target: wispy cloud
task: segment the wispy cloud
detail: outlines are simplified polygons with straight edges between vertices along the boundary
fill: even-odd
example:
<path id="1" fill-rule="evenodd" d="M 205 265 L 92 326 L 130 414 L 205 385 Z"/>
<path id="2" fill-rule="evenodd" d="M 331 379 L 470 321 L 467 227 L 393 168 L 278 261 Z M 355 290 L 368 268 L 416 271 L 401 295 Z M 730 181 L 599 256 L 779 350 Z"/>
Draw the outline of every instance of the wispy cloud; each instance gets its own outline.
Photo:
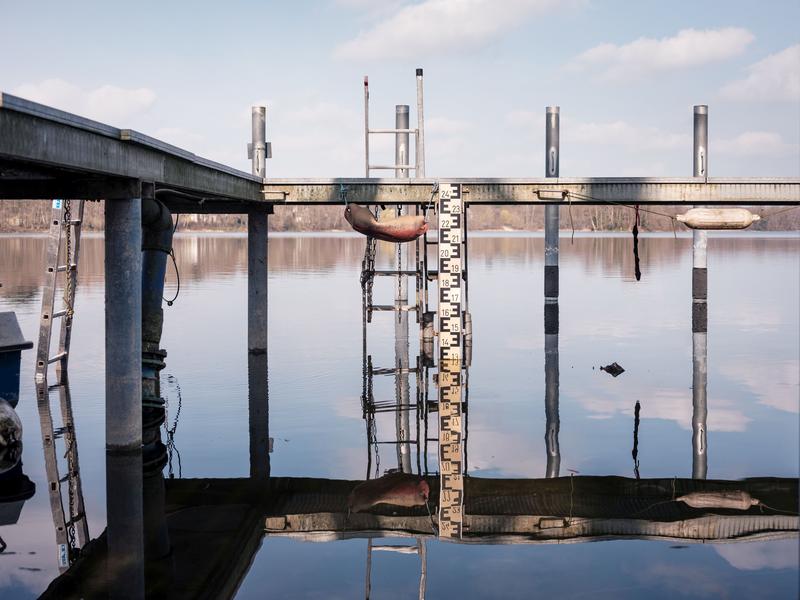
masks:
<path id="1" fill-rule="evenodd" d="M 632 79 L 660 72 L 690 68 L 724 60 L 740 55 L 754 39 L 754 35 L 744 28 L 723 28 L 705 30 L 685 29 L 678 32 L 675 36 L 658 39 L 650 38 L 640 38 L 627 44 L 619 45 L 607 43 L 596 46 L 578 55 L 568 66 L 576 70 L 594 72 L 602 79 L 617 80 Z"/>
<path id="2" fill-rule="evenodd" d="M 460 52 L 470 46 L 481 46 L 534 16 L 564 6 L 565 2 L 557 0 L 424 0 L 423 2 L 405 5 L 396 12 L 337 47 L 335 53 L 336 58 L 362 60 L 405 59 L 456 51 Z M 579 0 L 567 0 L 570 5 L 580 4 Z"/>
<path id="3" fill-rule="evenodd" d="M 719 153 L 735 156 L 781 156 L 797 154 L 799 149 L 798 145 L 785 142 L 780 134 L 774 132 L 760 131 L 747 131 L 732 138 L 722 139 L 712 145 Z"/>
<path id="4" fill-rule="evenodd" d="M 61 79 L 49 79 L 36 83 L 24 83 L 12 90 L 12 94 L 86 117 L 116 125 L 126 125 L 125 120 L 146 111 L 155 103 L 156 93 L 148 88 L 124 88 L 113 85 L 103 85 L 95 88 L 85 89 Z"/>
<path id="5" fill-rule="evenodd" d="M 660 150 L 684 147 L 691 148 L 691 134 L 669 132 L 656 127 L 637 125 L 621 120 L 598 122 L 583 122 L 561 117 L 561 133 L 563 141 L 583 144 L 624 146 L 647 150 L 654 149 Z M 544 112 L 522 111 L 517 110 L 507 114 L 506 120 L 509 125 L 544 129 Z"/>
<path id="6" fill-rule="evenodd" d="M 747 68 L 748 74 L 746 78 L 731 82 L 722 88 L 721 93 L 723 98 L 741 101 L 796 101 L 800 99 L 800 44 L 796 44 L 769 56 Z"/>

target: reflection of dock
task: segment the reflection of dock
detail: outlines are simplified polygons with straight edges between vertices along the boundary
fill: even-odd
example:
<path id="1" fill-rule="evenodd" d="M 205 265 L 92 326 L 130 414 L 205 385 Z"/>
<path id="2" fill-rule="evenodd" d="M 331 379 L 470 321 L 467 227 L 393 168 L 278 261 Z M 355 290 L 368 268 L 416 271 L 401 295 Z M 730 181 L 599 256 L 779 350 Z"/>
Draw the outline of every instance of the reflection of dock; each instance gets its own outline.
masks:
<path id="1" fill-rule="evenodd" d="M 687 479 L 641 479 L 575 476 L 550 479 L 498 479 L 464 478 L 463 538 L 455 543 L 504 544 L 584 542 L 608 539 L 655 539 L 703 542 L 775 539 L 797 535 L 800 518 L 795 514 L 799 480 L 784 478 L 755 478 L 742 481 L 707 481 Z M 301 478 L 273 478 L 266 482 L 244 479 L 190 479 L 166 481 L 166 512 L 172 549 L 169 574 L 160 573 L 168 581 L 169 597 L 227 597 L 233 595 L 258 549 L 263 536 L 285 536 L 311 541 L 359 538 L 398 537 L 435 537 L 430 516 L 424 507 L 404 508 L 379 505 L 368 512 L 347 514 L 347 496 L 360 481 Z M 72 597 L 92 590 L 78 589 L 77 585 L 96 585 L 103 568 L 104 536 L 63 576 L 55 580 L 44 597 Z M 717 492 L 743 490 L 771 508 L 752 507 L 746 511 L 723 509 L 695 509 L 673 499 L 692 492 Z M 429 478 L 435 504 L 436 479 Z"/>

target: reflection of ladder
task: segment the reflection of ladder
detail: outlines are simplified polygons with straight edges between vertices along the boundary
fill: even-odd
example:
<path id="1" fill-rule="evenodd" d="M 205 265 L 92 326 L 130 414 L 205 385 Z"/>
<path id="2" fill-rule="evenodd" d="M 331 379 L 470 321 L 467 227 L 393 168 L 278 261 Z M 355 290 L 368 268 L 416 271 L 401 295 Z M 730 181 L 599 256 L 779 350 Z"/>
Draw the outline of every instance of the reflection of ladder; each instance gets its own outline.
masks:
<path id="1" fill-rule="evenodd" d="M 42 306 L 40 322 L 40 331 L 37 350 L 36 375 L 37 384 L 46 383 L 49 364 L 56 363 L 57 382 L 65 382 L 69 352 L 77 276 L 81 229 L 84 207 L 84 200 L 53 200 L 47 252 L 47 267 L 42 297 Z M 50 351 L 53 323 L 57 318 L 61 318 L 60 334 L 57 352 L 51 356 Z M 59 273 L 64 273 L 63 284 L 63 305 L 59 310 L 55 310 L 55 300 Z"/>
<path id="2" fill-rule="evenodd" d="M 371 583 L 372 551 L 381 551 L 402 554 L 417 554 L 420 558 L 419 600 L 425 599 L 426 588 L 427 566 L 426 543 L 420 538 L 416 538 L 416 545 L 403 545 L 373 544 L 373 538 L 368 538 L 366 574 L 366 587 L 365 598 L 369 600 L 371 596 Z"/>
<path id="3" fill-rule="evenodd" d="M 37 384 L 37 404 L 39 413 L 51 510 L 55 528 L 59 571 L 64 572 L 78 556 L 79 549 L 85 546 L 89 539 L 88 523 L 86 518 L 80 474 L 77 443 L 72 410 L 69 385 L 65 375 L 61 383 L 48 389 L 46 383 Z M 61 415 L 61 426 L 55 428 L 50 405 L 50 389 L 58 389 Z M 63 477 L 59 475 L 58 455 L 66 456 L 66 473 Z M 65 509 L 62 490 L 65 483 L 67 487 L 67 504 Z M 63 450 L 57 449 L 57 441 L 63 440 Z"/>

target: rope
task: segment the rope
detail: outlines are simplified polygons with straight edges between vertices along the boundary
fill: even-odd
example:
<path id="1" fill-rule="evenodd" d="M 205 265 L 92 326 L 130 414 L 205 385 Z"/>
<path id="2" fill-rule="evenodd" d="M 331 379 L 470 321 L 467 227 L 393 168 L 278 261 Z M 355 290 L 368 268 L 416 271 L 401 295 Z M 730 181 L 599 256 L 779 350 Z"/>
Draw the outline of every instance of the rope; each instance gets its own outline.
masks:
<path id="1" fill-rule="evenodd" d="M 162 299 L 166 302 L 168 306 L 172 306 L 177 299 L 179 295 L 181 286 L 179 272 L 174 251 L 174 248 L 170 248 L 169 255 L 172 259 L 176 276 L 177 284 L 176 291 L 174 297 L 170 300 L 168 300 L 162 296 Z M 177 221 L 175 226 L 177 229 Z"/>
<path id="2" fill-rule="evenodd" d="M 169 396 L 165 397 L 164 409 L 165 413 L 164 426 L 166 434 L 166 444 L 168 455 L 168 475 L 170 479 L 174 478 L 172 462 L 173 458 L 173 453 L 177 456 L 178 464 L 178 478 L 182 478 L 182 470 L 181 457 L 174 441 L 174 437 L 178 424 L 182 406 L 182 398 L 180 386 L 176 378 L 172 375 L 168 375 L 167 378 L 168 383 L 174 385 L 178 399 L 178 404 L 172 427 L 168 427 L 169 417 L 168 411 L 169 405 Z"/>
<path id="3" fill-rule="evenodd" d="M 619 202 L 615 202 L 610 200 L 603 200 L 584 194 L 572 192 L 567 192 L 567 197 L 573 196 L 577 199 L 581 200 L 585 200 L 620 206 L 633 210 L 636 210 L 636 205 L 631 205 Z M 676 220 L 675 216 L 649 209 L 639 208 L 643 212 L 649 213 L 664 217 L 674 221 Z"/>
<path id="4" fill-rule="evenodd" d="M 438 194 L 439 190 L 439 185 L 438 181 L 432 185 L 431 194 L 428 205 L 424 208 L 423 214 L 425 218 L 425 222 L 428 223 L 428 211 L 431 207 L 433 205 L 434 197 Z"/>

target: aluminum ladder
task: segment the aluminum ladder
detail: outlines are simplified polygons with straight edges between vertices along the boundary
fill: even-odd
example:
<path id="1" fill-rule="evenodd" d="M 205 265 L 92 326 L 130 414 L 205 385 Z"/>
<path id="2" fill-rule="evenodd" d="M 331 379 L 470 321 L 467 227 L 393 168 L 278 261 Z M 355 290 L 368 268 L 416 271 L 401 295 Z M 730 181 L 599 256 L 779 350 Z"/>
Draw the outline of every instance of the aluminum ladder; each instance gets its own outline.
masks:
<path id="1" fill-rule="evenodd" d="M 59 572 L 64 573 L 78 556 L 79 550 L 90 540 L 81 482 L 76 434 L 73 417 L 70 390 L 65 373 L 63 382 L 49 388 L 45 382 L 37 384 L 37 407 L 39 413 L 49 497 L 55 531 Z M 55 427 L 50 403 L 50 392 L 56 388 L 59 394 L 61 417 L 61 427 Z M 61 477 L 59 469 L 59 454 L 66 457 L 66 474 Z M 67 503 L 65 508 L 63 490 L 65 483 L 67 487 Z M 57 440 L 63 440 L 63 452 L 57 448 Z"/>
<path id="2" fill-rule="evenodd" d="M 43 289 L 35 377 L 37 385 L 46 384 L 49 365 L 55 363 L 57 382 L 62 383 L 66 381 L 67 370 L 77 283 L 77 269 L 79 257 L 81 230 L 84 211 L 84 200 L 63 200 L 57 199 L 52 201 L 52 211 L 47 248 L 45 282 Z M 59 340 L 55 354 L 50 354 L 53 324 L 56 319 L 61 319 Z M 63 303 L 61 309 L 55 310 L 55 300 L 60 272 L 64 274 L 61 286 Z"/>
<path id="3" fill-rule="evenodd" d="M 417 554 L 420 558 L 420 568 L 419 591 L 418 596 L 419 600 L 424 600 L 426 592 L 427 566 L 426 541 L 420 538 L 416 538 L 414 545 L 395 545 L 373 544 L 373 538 L 368 538 L 367 554 L 365 596 L 366 600 L 369 600 L 371 596 L 372 551 L 381 551 L 402 554 Z"/>

